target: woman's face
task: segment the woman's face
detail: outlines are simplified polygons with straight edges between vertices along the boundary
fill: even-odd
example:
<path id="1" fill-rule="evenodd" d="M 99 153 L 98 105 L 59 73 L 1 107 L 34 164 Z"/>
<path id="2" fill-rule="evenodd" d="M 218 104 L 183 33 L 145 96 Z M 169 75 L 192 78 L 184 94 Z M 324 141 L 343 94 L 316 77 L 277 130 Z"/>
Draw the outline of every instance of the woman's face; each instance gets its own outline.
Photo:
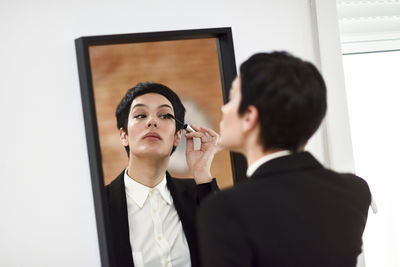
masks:
<path id="1" fill-rule="evenodd" d="M 243 145 L 244 136 L 241 122 L 242 120 L 238 113 L 239 107 L 241 100 L 241 81 L 239 77 L 236 77 L 232 84 L 230 91 L 229 97 L 229 101 L 221 108 L 222 112 L 222 119 L 220 123 L 220 139 L 219 144 L 221 147 L 229 149 L 233 151 L 240 152 Z"/>
<path id="2" fill-rule="evenodd" d="M 130 152 L 130 156 L 139 157 L 152 157 L 157 158 L 170 156 L 173 146 L 177 146 L 181 138 L 181 130 L 175 135 L 175 122 L 168 114 L 174 115 L 173 107 L 169 100 L 162 95 L 155 93 L 149 93 L 136 97 L 132 102 L 128 119 L 127 132 L 120 130 L 120 138 L 123 145 L 125 146 L 129 145 Z"/>

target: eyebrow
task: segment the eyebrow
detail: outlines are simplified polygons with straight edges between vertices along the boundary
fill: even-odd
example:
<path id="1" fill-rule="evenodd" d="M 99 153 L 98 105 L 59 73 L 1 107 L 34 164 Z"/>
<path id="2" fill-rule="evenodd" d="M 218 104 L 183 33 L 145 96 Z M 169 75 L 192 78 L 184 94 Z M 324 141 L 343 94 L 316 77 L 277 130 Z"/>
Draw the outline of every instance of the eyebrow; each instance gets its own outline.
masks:
<path id="1" fill-rule="evenodd" d="M 141 103 L 134 105 L 131 110 L 132 110 L 137 107 L 147 107 L 148 109 L 148 106 L 144 104 L 139 104 Z M 167 104 L 163 104 L 157 107 L 160 108 L 165 107 L 171 109 L 172 112 L 173 108 L 169 105 Z"/>

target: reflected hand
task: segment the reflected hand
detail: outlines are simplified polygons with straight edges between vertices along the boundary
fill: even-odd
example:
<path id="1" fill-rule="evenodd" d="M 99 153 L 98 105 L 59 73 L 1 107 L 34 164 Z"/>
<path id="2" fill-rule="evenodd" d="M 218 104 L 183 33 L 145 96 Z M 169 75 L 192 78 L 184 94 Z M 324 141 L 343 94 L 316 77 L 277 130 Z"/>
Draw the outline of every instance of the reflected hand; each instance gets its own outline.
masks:
<path id="1" fill-rule="evenodd" d="M 212 161 L 214 157 L 215 153 L 219 152 L 222 149 L 217 145 L 219 138 L 219 134 L 209 128 L 205 127 L 198 127 L 194 125 L 191 125 L 192 128 L 198 132 L 194 132 L 186 133 L 185 136 L 187 141 L 186 144 L 186 157 L 187 163 L 194 177 L 197 184 L 211 182 L 212 178 L 210 170 Z M 194 150 L 194 145 L 193 138 L 199 138 L 201 141 L 201 145 L 199 150 Z"/>

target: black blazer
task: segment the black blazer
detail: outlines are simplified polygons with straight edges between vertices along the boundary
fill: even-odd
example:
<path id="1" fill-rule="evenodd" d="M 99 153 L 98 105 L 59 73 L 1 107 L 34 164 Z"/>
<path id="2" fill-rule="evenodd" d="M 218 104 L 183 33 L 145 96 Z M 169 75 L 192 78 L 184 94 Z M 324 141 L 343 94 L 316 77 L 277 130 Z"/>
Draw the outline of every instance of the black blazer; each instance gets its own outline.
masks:
<path id="1" fill-rule="evenodd" d="M 362 179 L 351 174 L 342 174 L 326 169 L 307 151 L 271 160 L 257 169 L 251 178 L 232 189 L 224 191 L 205 200 L 202 204 L 198 213 L 198 223 L 200 252 L 203 265 L 208 267 L 241 266 L 268 266 L 291 267 L 295 266 L 316 267 L 340 267 L 355 266 L 357 257 L 361 253 L 363 231 L 366 223 L 368 210 L 371 200 L 371 195 L 367 183 Z"/>
<path id="2" fill-rule="evenodd" d="M 215 179 L 210 183 L 196 185 L 194 179 L 179 179 L 171 177 L 168 172 L 166 173 L 167 187 L 170 192 L 184 231 L 189 247 L 192 265 L 194 267 L 199 267 L 198 245 L 195 224 L 195 219 L 198 203 L 210 193 L 219 190 L 216 183 Z M 106 186 L 106 196 L 108 207 L 108 211 L 111 228 L 113 254 L 115 261 L 113 266 L 122 267 L 134 267 L 129 237 L 129 228 L 127 210 L 127 204 L 124 180 L 124 170 L 113 182 Z"/>

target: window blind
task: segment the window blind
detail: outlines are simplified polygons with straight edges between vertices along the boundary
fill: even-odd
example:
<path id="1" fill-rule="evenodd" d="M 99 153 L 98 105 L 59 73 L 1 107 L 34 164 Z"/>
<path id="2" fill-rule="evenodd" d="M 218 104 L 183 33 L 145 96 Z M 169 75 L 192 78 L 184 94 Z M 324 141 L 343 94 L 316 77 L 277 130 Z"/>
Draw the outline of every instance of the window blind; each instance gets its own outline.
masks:
<path id="1" fill-rule="evenodd" d="M 357 47 L 360 52 L 368 52 L 368 50 L 395 50 L 400 49 L 400 0 L 336 0 L 337 6 L 339 25 L 343 50 L 348 50 L 348 52 L 357 52 Z"/>

